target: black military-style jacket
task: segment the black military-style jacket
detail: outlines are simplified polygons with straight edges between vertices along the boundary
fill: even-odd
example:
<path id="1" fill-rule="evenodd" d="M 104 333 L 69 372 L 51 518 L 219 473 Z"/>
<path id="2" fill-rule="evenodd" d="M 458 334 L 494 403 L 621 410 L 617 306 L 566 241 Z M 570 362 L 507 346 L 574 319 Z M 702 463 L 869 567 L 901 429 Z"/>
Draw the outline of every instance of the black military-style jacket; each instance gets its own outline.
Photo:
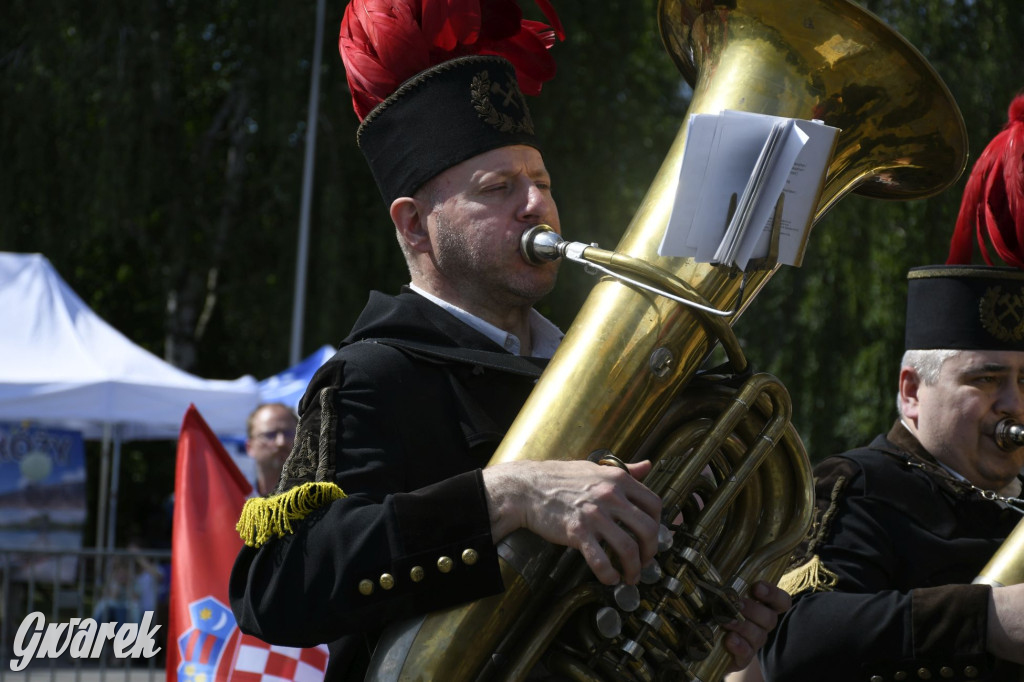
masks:
<path id="1" fill-rule="evenodd" d="M 1021 667 L 996 660 L 985 652 L 989 586 L 970 584 L 1022 517 L 1018 512 L 982 497 L 959 483 L 939 466 L 899 421 L 886 437 L 878 436 L 869 446 L 826 459 L 815 467 L 815 492 L 819 514 L 810 549 L 837 578 L 834 590 L 799 593 L 760 654 L 767 679 L 777 682 L 825 680 L 832 682 L 876 682 L 919 679 L 1018 682 Z"/>
<path id="2" fill-rule="evenodd" d="M 330 641 L 329 679 L 361 679 L 376 640 L 384 624 L 494 594 L 503 590 L 480 473 L 539 377 L 544 362 L 517 358 L 425 298 L 407 290 L 395 298 L 375 292 L 339 352 L 316 373 L 301 403 L 296 444 L 282 474 L 281 490 L 312 480 L 333 481 L 348 495 L 310 513 L 288 534 L 257 549 L 244 546 L 235 563 L 230 585 L 230 602 L 241 629 L 271 643 L 302 647 Z M 486 361 L 491 354 L 521 362 L 510 370 Z M 445 356 L 460 349 L 479 354 L 480 362 Z"/>

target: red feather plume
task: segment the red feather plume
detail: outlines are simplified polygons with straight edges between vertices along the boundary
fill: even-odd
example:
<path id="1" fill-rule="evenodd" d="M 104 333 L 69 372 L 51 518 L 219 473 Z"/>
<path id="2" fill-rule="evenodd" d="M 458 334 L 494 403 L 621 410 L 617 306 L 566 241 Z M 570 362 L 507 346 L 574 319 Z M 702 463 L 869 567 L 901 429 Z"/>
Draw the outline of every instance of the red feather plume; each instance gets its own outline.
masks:
<path id="1" fill-rule="evenodd" d="M 548 51 L 558 39 L 565 40 L 564 30 L 549 0 L 534 0 L 551 25 L 523 19 L 522 12 L 516 0 L 352 0 L 344 12 L 339 38 L 339 49 L 344 63 L 355 110 L 360 120 L 408 78 L 432 66 L 456 57 L 477 54 L 501 56 L 509 60 L 515 67 L 521 91 L 530 95 L 540 94 L 542 84 L 555 76 L 555 63 Z"/>
<path id="2" fill-rule="evenodd" d="M 994 137 L 979 157 L 966 184 L 958 217 L 951 243 L 947 264 L 969 264 L 972 257 L 972 242 L 976 237 L 982 257 L 988 265 L 993 265 L 988 246 L 989 242 L 1004 264 L 1024 269 L 1024 94 L 1019 94 L 1009 106 L 1008 121 L 1003 130 Z"/>

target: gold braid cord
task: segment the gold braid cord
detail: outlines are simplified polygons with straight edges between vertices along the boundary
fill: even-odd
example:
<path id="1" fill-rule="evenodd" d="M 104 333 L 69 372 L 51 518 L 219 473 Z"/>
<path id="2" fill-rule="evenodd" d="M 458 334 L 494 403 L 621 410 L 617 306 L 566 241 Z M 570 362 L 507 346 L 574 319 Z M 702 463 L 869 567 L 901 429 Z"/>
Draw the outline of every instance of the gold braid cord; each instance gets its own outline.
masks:
<path id="1" fill-rule="evenodd" d="M 829 506 L 823 515 L 816 533 L 809 542 L 804 562 L 786 572 L 779 580 L 778 587 L 793 596 L 806 591 L 816 592 L 833 591 L 838 581 L 838 575 L 827 568 L 814 551 L 823 538 L 827 535 L 836 512 L 839 498 L 846 483 L 846 476 L 840 476 L 834 485 L 831 493 Z"/>

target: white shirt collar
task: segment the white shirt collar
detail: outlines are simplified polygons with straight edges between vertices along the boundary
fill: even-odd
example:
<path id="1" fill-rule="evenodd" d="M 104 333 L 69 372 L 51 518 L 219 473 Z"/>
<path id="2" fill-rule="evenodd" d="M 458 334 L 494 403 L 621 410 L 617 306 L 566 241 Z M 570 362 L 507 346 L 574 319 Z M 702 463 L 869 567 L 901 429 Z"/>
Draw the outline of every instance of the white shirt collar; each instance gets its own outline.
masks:
<path id="1" fill-rule="evenodd" d="M 409 286 L 413 291 L 439 306 L 466 324 L 480 332 L 512 354 L 521 355 L 521 342 L 518 337 L 422 289 L 411 282 Z M 540 358 L 551 358 L 564 335 L 559 328 L 531 307 L 529 315 L 530 332 L 533 343 L 532 356 Z"/>

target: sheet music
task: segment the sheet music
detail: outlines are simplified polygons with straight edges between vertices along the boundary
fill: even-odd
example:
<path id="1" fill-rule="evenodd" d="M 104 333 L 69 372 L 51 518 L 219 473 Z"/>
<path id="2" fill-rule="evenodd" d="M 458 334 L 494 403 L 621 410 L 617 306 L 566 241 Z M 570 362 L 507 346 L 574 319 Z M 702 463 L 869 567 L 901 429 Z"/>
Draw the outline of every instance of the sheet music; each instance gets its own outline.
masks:
<path id="1" fill-rule="evenodd" d="M 723 241 L 712 262 L 728 265 L 734 264 L 744 270 L 764 233 L 770 236 L 776 203 L 791 176 L 784 169 L 791 169 L 809 137 L 798 128 L 792 119 L 775 122 L 767 139 L 724 237 Z M 768 245 L 766 241 L 762 253 L 767 255 Z"/>
<path id="2" fill-rule="evenodd" d="M 779 263 L 798 265 L 802 259 L 807 235 L 839 130 L 819 122 L 726 110 L 719 114 L 695 114 L 691 116 L 675 200 L 668 226 L 659 250 L 659 255 L 693 257 L 699 262 L 711 262 L 745 268 L 750 259 L 765 256 L 768 251 L 772 217 L 779 195 L 785 192 L 779 247 Z M 730 220 L 728 212 L 733 193 L 738 196 L 736 210 Z"/>

